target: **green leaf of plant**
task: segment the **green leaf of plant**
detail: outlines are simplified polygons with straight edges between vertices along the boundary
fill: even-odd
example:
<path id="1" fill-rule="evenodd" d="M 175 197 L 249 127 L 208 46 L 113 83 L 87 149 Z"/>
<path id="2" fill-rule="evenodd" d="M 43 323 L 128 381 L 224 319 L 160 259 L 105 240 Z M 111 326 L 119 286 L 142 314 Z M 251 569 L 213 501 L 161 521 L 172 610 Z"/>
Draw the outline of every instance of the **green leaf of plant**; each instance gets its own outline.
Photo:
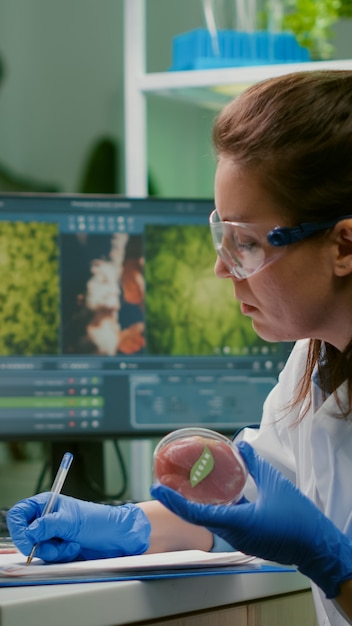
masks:
<path id="1" fill-rule="evenodd" d="M 214 459 L 212 454 L 209 448 L 205 446 L 201 455 L 198 460 L 194 464 L 192 468 L 191 467 L 190 478 L 191 486 L 194 487 L 201 482 L 204 478 L 210 474 L 214 467 Z"/>

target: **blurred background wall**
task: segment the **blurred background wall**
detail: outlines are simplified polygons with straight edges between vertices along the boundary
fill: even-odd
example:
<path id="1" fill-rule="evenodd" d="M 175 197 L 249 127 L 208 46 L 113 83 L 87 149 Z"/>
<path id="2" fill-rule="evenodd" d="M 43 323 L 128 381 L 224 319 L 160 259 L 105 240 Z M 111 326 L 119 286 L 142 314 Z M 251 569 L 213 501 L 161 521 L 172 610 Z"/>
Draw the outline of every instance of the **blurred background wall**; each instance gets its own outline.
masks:
<path id="1" fill-rule="evenodd" d="M 123 1 L 118 0 L 0 0 L 0 57 L 5 65 L 0 90 L 0 165 L 17 177 L 33 183 L 34 187 L 52 188 L 66 192 L 88 191 L 86 176 L 95 149 L 100 142 L 106 140 L 104 159 L 112 143 L 115 149 L 115 192 L 124 193 L 123 143 L 124 139 L 123 104 Z M 214 166 L 209 140 L 214 113 L 191 104 L 182 104 L 153 96 L 148 98 L 148 148 L 152 191 L 163 196 L 190 196 L 211 197 Z M 173 35 L 205 25 L 201 0 L 147 0 L 147 63 L 149 71 L 164 71 L 171 65 L 171 44 Z M 334 41 L 337 58 L 352 58 L 351 21 L 336 24 Z M 183 137 L 188 137 L 186 150 Z"/>
<path id="2" fill-rule="evenodd" d="M 123 109 L 123 0 L 30 0 L 0 0 L 0 53 L 4 66 L 4 74 L 0 89 L 0 163 L 18 177 L 31 181 L 35 186 L 52 187 L 65 192 L 82 191 L 86 170 L 95 145 L 104 138 L 116 144 L 116 192 L 123 192 L 124 182 L 123 149 L 124 134 Z M 193 105 L 179 104 L 151 96 L 148 109 L 150 170 L 155 192 L 165 196 L 211 196 L 212 156 L 209 149 L 209 136 L 213 113 L 204 111 Z M 147 33 L 148 67 L 151 71 L 167 70 L 171 61 L 171 41 L 174 34 L 204 25 L 200 0 L 147 0 Z M 195 136 L 186 153 L 179 126 L 183 128 L 185 136 Z"/>

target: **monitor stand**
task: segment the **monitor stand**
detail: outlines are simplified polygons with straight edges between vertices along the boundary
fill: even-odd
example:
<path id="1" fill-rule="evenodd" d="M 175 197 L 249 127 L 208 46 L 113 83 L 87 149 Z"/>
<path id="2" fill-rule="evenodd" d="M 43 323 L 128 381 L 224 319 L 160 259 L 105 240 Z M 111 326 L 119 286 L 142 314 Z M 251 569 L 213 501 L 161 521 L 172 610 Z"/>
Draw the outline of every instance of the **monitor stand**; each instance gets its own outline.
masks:
<path id="1" fill-rule="evenodd" d="M 82 442 L 67 440 L 68 441 L 52 442 L 50 452 L 50 469 L 52 481 L 55 476 L 65 452 L 71 452 L 74 458 L 62 489 L 63 494 L 68 495 L 85 500 L 99 501 L 103 500 L 105 491 L 104 486 L 105 481 L 104 462 L 104 446 L 103 441 L 96 441 Z"/>

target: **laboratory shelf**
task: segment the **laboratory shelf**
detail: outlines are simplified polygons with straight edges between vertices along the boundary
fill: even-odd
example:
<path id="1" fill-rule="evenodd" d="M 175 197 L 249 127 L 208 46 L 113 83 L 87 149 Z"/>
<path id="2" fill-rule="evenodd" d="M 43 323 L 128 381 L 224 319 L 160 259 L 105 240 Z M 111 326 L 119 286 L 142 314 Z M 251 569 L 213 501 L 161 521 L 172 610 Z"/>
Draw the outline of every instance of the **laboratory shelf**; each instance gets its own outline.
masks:
<path id="1" fill-rule="evenodd" d="M 139 90 L 146 95 L 151 94 L 189 103 L 208 108 L 219 109 L 231 98 L 237 95 L 249 86 L 267 78 L 277 77 L 291 72 L 330 69 L 345 69 L 352 70 L 352 60 L 333 60 L 329 61 L 323 61 L 283 64 L 276 64 L 203 70 L 175 71 L 155 73 L 143 73 L 139 79 Z"/>
<path id="2" fill-rule="evenodd" d="M 352 60 L 333 60 L 298 63 L 270 64 L 258 66 L 249 66 L 226 68 L 179 71 L 173 71 L 154 73 L 143 73 L 139 78 L 139 87 L 144 93 L 155 92 L 162 94 L 170 92 L 175 96 L 175 90 L 191 88 L 193 93 L 196 88 L 229 86 L 240 87 L 258 82 L 267 78 L 278 76 L 297 71 L 305 71 L 331 69 L 352 69 Z"/>

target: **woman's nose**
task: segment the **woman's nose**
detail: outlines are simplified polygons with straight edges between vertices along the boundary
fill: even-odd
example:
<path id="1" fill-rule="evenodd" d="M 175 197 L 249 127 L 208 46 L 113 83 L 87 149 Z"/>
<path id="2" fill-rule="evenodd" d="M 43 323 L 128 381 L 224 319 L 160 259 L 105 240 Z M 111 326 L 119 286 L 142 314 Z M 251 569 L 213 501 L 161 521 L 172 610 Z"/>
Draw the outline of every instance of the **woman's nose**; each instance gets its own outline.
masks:
<path id="1" fill-rule="evenodd" d="M 237 281 L 237 282 L 245 280 L 244 276 L 243 278 L 237 276 L 232 272 L 231 272 L 226 263 L 220 256 L 218 256 L 215 263 L 214 267 L 214 271 L 215 275 L 219 278 L 230 278 L 233 280 Z"/>
<path id="2" fill-rule="evenodd" d="M 222 257 L 218 256 L 217 257 L 214 267 L 214 271 L 215 275 L 219 278 L 227 278 L 231 276 L 232 276 L 227 267 L 227 266 L 221 258 Z"/>

